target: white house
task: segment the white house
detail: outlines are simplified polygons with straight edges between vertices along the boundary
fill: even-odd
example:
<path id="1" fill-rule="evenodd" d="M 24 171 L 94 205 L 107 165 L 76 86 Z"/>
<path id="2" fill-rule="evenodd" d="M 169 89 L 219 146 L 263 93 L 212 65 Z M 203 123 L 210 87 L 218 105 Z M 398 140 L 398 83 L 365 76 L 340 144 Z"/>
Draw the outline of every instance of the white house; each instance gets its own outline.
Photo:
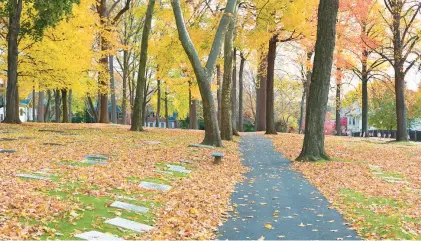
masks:
<path id="1" fill-rule="evenodd" d="M 30 106 L 32 102 L 32 99 L 29 98 L 21 101 L 20 100 L 19 107 L 19 115 L 20 119 L 22 122 L 33 121 L 32 110 L 32 109 Z M 4 120 L 5 116 L 5 107 L 0 107 L 0 122 Z"/>

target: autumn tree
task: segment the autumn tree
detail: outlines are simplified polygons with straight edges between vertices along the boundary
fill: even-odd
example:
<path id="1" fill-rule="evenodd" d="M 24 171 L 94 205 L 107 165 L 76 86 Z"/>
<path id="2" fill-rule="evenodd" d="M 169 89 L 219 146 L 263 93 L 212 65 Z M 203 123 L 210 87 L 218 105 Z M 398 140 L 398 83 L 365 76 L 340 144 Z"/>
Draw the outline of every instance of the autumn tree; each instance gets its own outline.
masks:
<path id="1" fill-rule="evenodd" d="M 417 1 L 399 0 L 384 0 L 385 9 L 382 15 L 383 23 L 388 29 L 387 33 L 382 44 L 384 47 L 379 50 L 372 48 L 388 62 L 392 65 L 394 72 L 395 85 L 396 103 L 397 131 L 396 141 L 408 141 L 407 128 L 406 108 L 405 101 L 405 78 L 409 71 L 416 65 L 419 60 L 421 55 L 417 50 L 417 45 L 420 41 L 419 30 L 420 26 L 418 17 L 420 16 L 421 2 Z"/>
<path id="2" fill-rule="evenodd" d="M 317 31 L 317 37 L 315 49 L 314 65 L 310 87 L 309 100 L 309 105 L 307 106 L 306 117 L 305 134 L 303 146 L 301 153 L 297 160 L 304 161 L 310 160 L 313 161 L 329 158 L 325 152 L 324 145 L 324 124 L 328 99 L 330 78 L 333 62 L 333 55 L 335 46 L 336 24 L 339 5 L 339 0 L 327 0 L 319 3 Z"/>
<path id="3" fill-rule="evenodd" d="M 63 16 L 63 14 L 70 14 L 72 9 L 73 3 L 77 3 L 79 0 L 58 0 L 53 2 L 45 0 L 39 0 L 31 1 L 31 6 L 29 6 L 30 1 L 22 0 L 8 0 L 5 4 L 7 7 L 8 21 L 8 57 L 7 61 L 8 65 L 6 106 L 6 114 L 4 122 L 17 124 L 21 123 L 19 116 L 19 103 L 18 80 L 18 56 L 19 52 L 18 45 L 19 39 L 26 35 L 32 36 L 34 38 L 41 38 L 43 33 L 44 29 L 57 23 Z M 35 11 L 30 11 L 28 18 L 22 19 L 22 11 L 24 7 L 33 7 Z"/>
<path id="4" fill-rule="evenodd" d="M 144 101 L 145 93 L 144 94 L 146 83 L 146 67 L 148 55 L 148 44 L 149 36 L 151 29 L 153 13 L 155 2 L 155 0 L 149 0 L 142 37 L 141 50 L 140 56 L 138 78 L 136 92 L 136 96 L 133 111 L 133 115 L 131 129 L 133 131 L 143 131 L 143 123 L 144 121 L 142 117 L 142 110 Z"/>
<path id="5" fill-rule="evenodd" d="M 206 65 L 203 67 L 197 51 L 190 37 L 185 24 L 179 0 L 172 0 L 171 2 L 176 22 L 179 38 L 193 68 L 198 82 L 203 104 L 203 113 L 205 125 L 205 138 L 203 143 L 206 144 L 218 146 L 222 146 L 221 137 L 219 131 L 218 121 L 215 104 L 213 98 L 211 86 L 212 75 L 216 65 L 216 61 L 219 54 L 223 39 L 227 28 L 233 16 L 237 1 L 233 0 L 228 1 L 216 33 Z"/>

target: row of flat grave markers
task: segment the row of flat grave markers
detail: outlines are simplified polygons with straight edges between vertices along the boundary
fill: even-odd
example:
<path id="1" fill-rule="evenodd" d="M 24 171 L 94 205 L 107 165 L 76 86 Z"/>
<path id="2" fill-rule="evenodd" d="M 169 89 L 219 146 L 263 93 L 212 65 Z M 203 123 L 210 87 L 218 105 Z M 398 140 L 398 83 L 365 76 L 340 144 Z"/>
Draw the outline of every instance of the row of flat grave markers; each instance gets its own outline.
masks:
<path id="1" fill-rule="evenodd" d="M 17 177 L 25 178 L 29 179 L 44 180 L 50 180 L 52 179 L 48 176 L 52 175 L 48 172 L 50 172 L 50 169 L 48 168 L 44 168 L 39 171 L 34 172 L 31 174 L 24 173 L 16 174 Z"/>
<path id="2" fill-rule="evenodd" d="M 115 217 L 104 222 L 106 223 L 123 229 L 129 230 L 140 233 L 148 231 L 154 227 L 119 217 Z M 113 235 L 93 230 L 91 231 L 75 235 L 76 239 L 77 238 L 88 240 L 124 240 Z M 115 201 L 109 206 L 112 207 L 117 208 L 137 213 L 145 213 L 150 210 L 146 207 L 139 206 L 119 201 Z M 141 181 L 139 185 L 141 187 L 150 190 L 155 190 L 164 192 L 170 190 L 173 186 L 168 185 L 145 181 Z M 191 171 L 182 166 L 167 164 L 168 170 L 176 171 L 184 173 L 190 173 Z M 119 198 L 133 200 L 133 198 L 123 197 Z"/>

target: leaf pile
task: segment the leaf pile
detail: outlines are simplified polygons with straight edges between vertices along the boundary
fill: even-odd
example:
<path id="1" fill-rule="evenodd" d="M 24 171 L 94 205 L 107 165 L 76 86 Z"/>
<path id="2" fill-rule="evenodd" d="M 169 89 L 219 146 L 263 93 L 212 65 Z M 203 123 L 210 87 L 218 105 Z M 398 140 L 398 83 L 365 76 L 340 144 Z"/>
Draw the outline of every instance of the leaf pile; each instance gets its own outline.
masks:
<path id="1" fill-rule="evenodd" d="M 160 208 L 152 209 L 156 215 L 155 230 L 135 238 L 168 239 L 209 239 L 215 237 L 213 232 L 221 221 L 223 213 L 229 209 L 229 197 L 234 189 L 234 185 L 242 179 L 242 173 L 247 171 L 241 164 L 236 142 L 224 143 L 225 147 L 216 149 L 189 148 L 188 144 L 201 142 L 204 132 L 193 131 L 158 129 L 149 129 L 145 132 L 139 133 L 130 132 L 127 127 L 122 126 L 95 124 L 85 125 L 63 124 L 34 124 L 30 123 L 19 126 L 0 124 L 0 138 L 8 138 L 17 140 L 0 141 L 0 149 L 13 149 L 18 152 L 12 154 L 0 153 L 0 163 L 2 167 L 0 171 L 0 239 L 32 239 L 52 237 L 61 231 L 49 229 L 49 224 L 59 222 L 64 217 L 78 219 L 75 215 L 91 208 L 81 206 L 71 198 L 67 199 L 48 194 L 52 192 L 60 193 L 71 190 L 71 195 L 85 195 L 91 197 L 112 197 L 122 194 L 149 201 L 160 203 Z M 193 171 L 188 177 L 183 178 L 176 176 L 172 177 L 155 171 L 163 163 L 174 163 L 180 165 L 183 159 L 195 162 L 187 167 Z M 139 188 L 139 180 L 160 180 L 173 186 L 171 190 L 165 193 L 152 192 Z M 33 173 L 46 168 L 55 176 L 52 181 L 29 180 L 16 177 L 19 173 Z M 106 165 L 85 165 L 79 162 L 87 155 L 101 155 L 109 157 Z M 221 165 L 214 165 L 211 154 L 215 151 L 226 153 Z"/>
<path id="2" fill-rule="evenodd" d="M 403 143 L 389 142 L 373 139 L 326 136 L 325 149 L 332 160 L 313 163 L 294 162 L 294 168 L 302 172 L 329 200 L 345 217 L 364 239 L 421 239 L 421 177 L 420 173 L 421 167 L 421 146 L 417 143 Z M 304 136 L 293 134 L 281 134 L 272 138 L 277 150 L 283 153 L 288 159 L 293 160 L 300 154 Z"/>

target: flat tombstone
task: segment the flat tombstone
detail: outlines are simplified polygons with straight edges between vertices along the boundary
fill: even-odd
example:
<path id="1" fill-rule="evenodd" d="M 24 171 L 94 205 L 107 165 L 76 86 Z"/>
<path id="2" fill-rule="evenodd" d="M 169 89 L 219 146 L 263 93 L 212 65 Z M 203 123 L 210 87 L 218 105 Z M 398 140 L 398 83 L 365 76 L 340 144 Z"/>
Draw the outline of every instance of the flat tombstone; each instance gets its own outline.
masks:
<path id="1" fill-rule="evenodd" d="M 93 165 L 106 165 L 108 162 L 105 160 L 99 160 L 89 159 L 85 159 L 87 160 L 82 160 L 81 163 L 83 163 Z"/>
<path id="2" fill-rule="evenodd" d="M 113 235 L 108 234 L 96 231 L 90 231 L 88 232 L 87 232 L 75 235 L 74 237 L 86 240 L 98 240 L 109 241 L 107 240 L 114 241 L 123 241 L 124 239 L 119 238 Z"/>
<path id="3" fill-rule="evenodd" d="M 32 179 L 43 180 L 51 180 L 50 178 L 42 176 L 38 176 L 29 174 L 16 174 L 17 177 L 26 178 Z"/>
<path id="4" fill-rule="evenodd" d="M 212 149 L 216 149 L 214 148 L 216 147 L 207 145 L 199 144 L 190 144 L 189 147 L 205 148 Z"/>
<path id="5" fill-rule="evenodd" d="M 116 218 L 105 221 L 106 224 L 108 224 L 116 226 L 121 228 L 130 230 L 132 231 L 141 233 L 144 232 L 151 230 L 153 227 L 148 225 L 132 221 L 127 219 L 116 217 Z"/>
<path id="6" fill-rule="evenodd" d="M 104 160 L 104 161 L 108 160 L 108 157 L 107 157 L 103 155 L 88 155 L 84 157 L 84 159 L 91 160 Z"/>
<path id="7" fill-rule="evenodd" d="M 4 142 L 9 141 L 15 141 L 18 139 L 10 138 L 0 138 L 0 141 L 6 141 Z"/>
<path id="8" fill-rule="evenodd" d="M 43 143 L 43 145 L 48 146 L 65 146 L 63 144 L 57 143 Z"/>
<path id="9" fill-rule="evenodd" d="M 0 149 L 0 153 L 15 153 L 16 151 L 17 150 L 13 150 L 9 149 L 9 150 L 4 149 Z"/>
<path id="10" fill-rule="evenodd" d="M 185 167 L 176 165 L 167 164 L 167 166 L 171 172 L 172 171 L 179 172 L 187 174 L 191 173 L 191 170 L 187 170 Z"/>
<path id="11" fill-rule="evenodd" d="M 140 184 L 140 187 L 147 189 L 154 190 L 163 191 L 167 191 L 171 189 L 172 187 L 168 185 L 155 183 L 151 182 L 142 181 Z"/>
<path id="12" fill-rule="evenodd" d="M 139 206 L 128 203 L 118 201 L 114 201 L 110 206 L 111 207 L 122 209 L 129 211 L 135 212 L 138 213 L 145 213 L 149 211 L 149 208 L 143 207 L 144 206 Z"/>

